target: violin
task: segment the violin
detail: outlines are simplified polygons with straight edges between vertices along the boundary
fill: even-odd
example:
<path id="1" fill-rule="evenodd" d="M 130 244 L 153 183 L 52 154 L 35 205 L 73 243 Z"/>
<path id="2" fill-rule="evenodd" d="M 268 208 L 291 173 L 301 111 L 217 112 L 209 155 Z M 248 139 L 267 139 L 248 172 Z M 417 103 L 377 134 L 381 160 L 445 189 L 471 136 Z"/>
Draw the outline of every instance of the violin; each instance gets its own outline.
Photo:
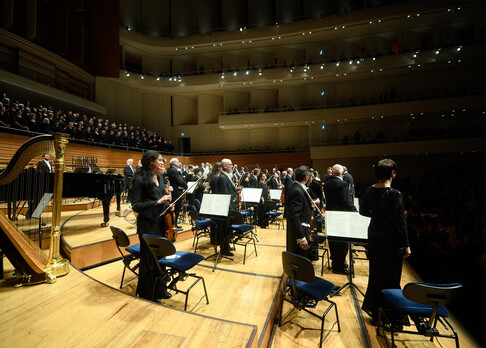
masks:
<path id="1" fill-rule="evenodd" d="M 237 195 L 238 205 L 237 203 L 238 207 L 238 210 L 241 211 L 242 209 L 242 203 L 241 198 L 242 200 L 241 191 L 242 190 L 238 191 L 238 197 Z M 236 182 L 236 186 L 237 188 L 240 187 L 240 180 L 237 180 Z"/>
<path id="2" fill-rule="evenodd" d="M 309 232 L 309 239 L 310 243 L 314 243 L 315 239 L 315 221 L 314 212 L 312 212 L 311 216 L 311 220 Z"/>
<path id="3" fill-rule="evenodd" d="M 177 232 L 176 221 L 176 216 L 174 212 L 175 211 L 167 211 L 167 212 L 164 217 L 165 225 L 165 237 L 171 241 L 174 242 L 176 241 L 178 230 Z M 166 181 L 165 194 L 167 195 L 171 195 L 170 191 L 169 190 L 170 183 L 168 179 L 168 177 L 166 177 Z"/>

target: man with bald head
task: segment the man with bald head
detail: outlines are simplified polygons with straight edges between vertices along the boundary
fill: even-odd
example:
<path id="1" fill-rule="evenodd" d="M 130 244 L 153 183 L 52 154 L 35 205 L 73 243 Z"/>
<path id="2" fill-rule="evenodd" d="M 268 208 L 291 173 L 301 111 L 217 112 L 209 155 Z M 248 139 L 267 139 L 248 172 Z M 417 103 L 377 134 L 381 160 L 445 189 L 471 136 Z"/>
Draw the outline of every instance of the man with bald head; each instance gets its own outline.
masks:
<path id="1" fill-rule="evenodd" d="M 325 182 L 324 189 L 326 200 L 326 211 L 356 211 L 351 193 L 350 193 L 348 184 L 343 180 L 344 170 L 343 166 L 339 164 L 335 164 L 332 168 L 332 176 Z M 343 242 L 329 241 L 329 247 L 331 255 L 333 273 L 345 274 L 349 274 L 348 266 L 346 263 L 346 255 L 349 247 L 347 242 Z"/>
<path id="2" fill-rule="evenodd" d="M 236 199 L 238 192 L 232 180 L 233 166 L 231 159 L 223 159 L 221 162 L 222 167 L 222 171 L 217 182 L 218 194 L 227 194 L 231 195 L 230 206 L 230 210 L 236 210 Z M 221 253 L 226 256 L 234 256 L 230 249 L 230 245 L 231 235 L 228 230 L 225 222 L 219 222 L 217 227 L 218 239 L 221 240 Z"/>

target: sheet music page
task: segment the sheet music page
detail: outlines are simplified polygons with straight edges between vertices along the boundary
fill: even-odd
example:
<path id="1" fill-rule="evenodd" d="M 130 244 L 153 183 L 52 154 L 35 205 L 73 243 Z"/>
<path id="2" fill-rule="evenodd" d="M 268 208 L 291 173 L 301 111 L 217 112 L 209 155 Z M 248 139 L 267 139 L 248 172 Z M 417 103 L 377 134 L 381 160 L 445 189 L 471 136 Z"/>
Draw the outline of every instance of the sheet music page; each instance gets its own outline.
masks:
<path id="1" fill-rule="evenodd" d="M 355 207 L 356 207 L 357 211 L 359 211 L 359 200 L 358 198 L 354 198 L 353 202 Z"/>
<path id="2" fill-rule="evenodd" d="M 241 192 L 241 198 L 242 202 L 253 203 L 259 203 L 262 193 L 262 188 L 243 188 Z"/>
<path id="3" fill-rule="evenodd" d="M 228 216 L 228 213 L 231 199 L 231 195 L 221 194 L 204 194 L 201 204 L 200 211 L 199 213 L 202 215 L 227 216 Z"/>
<path id="4" fill-rule="evenodd" d="M 198 182 L 195 181 L 193 182 L 188 182 L 187 185 L 188 183 L 188 188 L 186 192 L 189 193 L 193 193 L 197 185 L 196 183 Z"/>
<path id="5" fill-rule="evenodd" d="M 271 189 L 269 190 L 270 194 L 270 199 L 275 200 L 279 200 L 281 199 L 282 191 L 281 189 Z"/>
<path id="6" fill-rule="evenodd" d="M 326 234 L 330 237 L 337 237 L 366 240 L 368 239 L 368 227 L 370 222 L 370 218 L 361 215 L 357 212 L 326 211 L 325 216 Z"/>

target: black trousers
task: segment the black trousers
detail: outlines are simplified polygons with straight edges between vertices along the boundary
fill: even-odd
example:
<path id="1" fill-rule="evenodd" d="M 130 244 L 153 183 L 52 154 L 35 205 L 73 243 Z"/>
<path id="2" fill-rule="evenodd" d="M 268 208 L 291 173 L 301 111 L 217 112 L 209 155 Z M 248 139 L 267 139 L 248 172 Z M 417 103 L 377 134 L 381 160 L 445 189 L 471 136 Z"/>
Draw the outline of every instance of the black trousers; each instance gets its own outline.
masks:
<path id="1" fill-rule="evenodd" d="M 335 270 L 343 270 L 346 266 L 346 256 L 348 252 L 349 248 L 349 243 L 345 242 L 337 241 L 329 241 L 329 247 L 331 256 L 332 264 L 332 269 Z"/>

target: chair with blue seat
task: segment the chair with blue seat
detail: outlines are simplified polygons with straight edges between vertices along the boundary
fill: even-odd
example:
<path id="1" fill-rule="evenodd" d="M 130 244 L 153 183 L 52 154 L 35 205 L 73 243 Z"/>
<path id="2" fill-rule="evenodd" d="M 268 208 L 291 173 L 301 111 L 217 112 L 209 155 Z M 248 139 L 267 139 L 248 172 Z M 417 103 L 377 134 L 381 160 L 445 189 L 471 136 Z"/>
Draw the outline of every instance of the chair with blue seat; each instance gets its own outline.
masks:
<path id="1" fill-rule="evenodd" d="M 125 271 L 128 269 L 132 272 L 138 277 L 137 270 L 139 266 L 138 262 L 132 266 L 131 263 L 134 262 L 139 261 L 140 257 L 140 243 L 130 245 L 130 241 L 128 237 L 125 232 L 121 229 L 110 225 L 112 236 L 115 241 L 117 248 L 121 254 L 124 267 L 121 280 L 120 289 L 122 289 L 124 282 Z M 121 248 L 125 248 L 125 250 L 128 254 L 122 252 Z"/>
<path id="2" fill-rule="evenodd" d="M 194 205 L 196 208 L 197 212 L 199 212 L 200 211 L 201 203 L 198 199 L 194 199 Z"/>
<path id="3" fill-rule="evenodd" d="M 181 293 L 185 295 L 185 301 L 184 310 L 186 310 L 190 291 L 201 279 L 203 286 L 207 304 L 209 304 L 204 278 L 193 273 L 186 273 L 205 258 L 203 256 L 193 253 L 182 251 L 177 251 L 173 243 L 168 239 L 164 237 L 155 235 L 148 235 L 144 234 L 143 237 L 154 257 L 158 267 L 159 273 L 154 283 L 153 294 L 154 297 L 157 286 L 157 282 L 163 283 L 168 289 L 177 293 Z M 188 286 L 185 291 L 177 287 L 177 282 L 186 280 L 189 276 L 196 279 L 193 283 Z"/>
<path id="4" fill-rule="evenodd" d="M 193 240 L 194 252 L 196 252 L 199 241 L 200 238 L 205 237 L 210 237 L 212 228 L 213 230 L 216 224 L 213 220 L 205 219 L 200 219 L 196 206 L 191 206 L 189 210 L 189 214 L 191 218 L 192 229 L 194 236 Z"/>
<path id="5" fill-rule="evenodd" d="M 278 211 L 272 210 L 270 211 L 268 211 L 264 214 L 267 216 L 269 225 L 270 224 L 276 224 L 278 227 L 279 230 L 282 224 L 283 227 L 283 219 L 279 219 L 282 215 L 282 213 Z"/>
<path id="6" fill-rule="evenodd" d="M 243 265 L 246 261 L 246 255 L 247 245 L 252 242 L 254 246 L 254 251 L 256 256 L 258 256 L 257 251 L 255 240 L 254 229 L 252 225 L 245 224 L 244 218 L 240 211 L 230 210 L 228 213 L 228 224 L 233 232 L 234 233 L 234 237 L 232 241 L 234 245 L 244 246 L 244 254 Z"/>
<path id="7" fill-rule="evenodd" d="M 444 305 L 451 303 L 459 294 L 462 288 L 461 283 L 441 284 L 434 284 L 418 282 L 412 282 L 405 285 L 403 289 L 385 289 L 381 291 L 389 306 L 386 308 L 380 308 L 378 320 L 377 335 L 384 336 L 387 346 L 390 346 L 384 330 L 390 331 L 391 341 L 391 347 L 395 346 L 395 336 L 398 332 L 426 336 L 432 342 L 435 337 L 451 338 L 455 340 L 457 348 L 459 347 L 459 341 L 457 333 L 450 323 L 447 319 L 450 315 Z M 408 330 L 395 326 L 389 319 L 390 312 L 394 315 L 405 315 L 410 317 L 415 323 L 417 331 Z M 437 327 L 439 321 L 442 325 L 443 329 L 441 332 Z"/>
<path id="8" fill-rule="evenodd" d="M 341 331 L 338 313 L 337 304 L 329 299 L 329 295 L 335 291 L 336 286 L 332 283 L 319 277 L 315 277 L 314 267 L 310 260 L 304 257 L 294 253 L 283 251 L 282 256 L 283 269 L 288 278 L 280 304 L 279 326 L 282 326 L 283 321 L 296 309 L 305 311 L 321 320 L 321 325 L 319 347 L 322 347 L 325 317 L 334 306 L 336 319 L 326 337 L 327 337 L 337 323 L 339 333 Z M 325 301 L 329 304 L 321 316 L 309 309 L 316 308 L 319 301 Z M 293 304 L 292 310 L 282 319 L 284 301 Z"/>

